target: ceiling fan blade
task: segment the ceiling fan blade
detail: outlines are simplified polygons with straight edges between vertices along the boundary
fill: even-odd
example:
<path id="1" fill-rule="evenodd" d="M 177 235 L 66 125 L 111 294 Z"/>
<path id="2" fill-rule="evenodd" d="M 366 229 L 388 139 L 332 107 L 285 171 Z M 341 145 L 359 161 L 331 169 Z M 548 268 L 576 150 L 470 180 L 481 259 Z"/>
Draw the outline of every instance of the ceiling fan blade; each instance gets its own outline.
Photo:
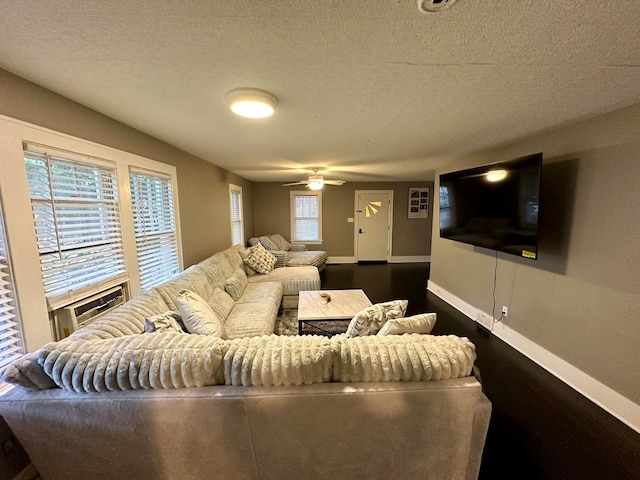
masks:
<path id="1" fill-rule="evenodd" d="M 334 185 L 338 186 L 343 185 L 347 182 L 346 181 L 340 180 L 324 180 L 324 184 L 329 185 Z"/>
<path id="2" fill-rule="evenodd" d="M 281 185 L 284 186 L 289 186 L 304 185 L 308 184 L 308 181 L 300 181 L 298 182 L 288 183 Z"/>

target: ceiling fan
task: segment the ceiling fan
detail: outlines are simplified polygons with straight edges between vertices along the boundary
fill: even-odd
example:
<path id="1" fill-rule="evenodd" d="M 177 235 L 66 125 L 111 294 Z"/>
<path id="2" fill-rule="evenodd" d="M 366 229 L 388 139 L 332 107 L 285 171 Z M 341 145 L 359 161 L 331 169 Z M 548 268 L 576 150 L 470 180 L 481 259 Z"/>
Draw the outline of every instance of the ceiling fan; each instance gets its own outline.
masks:
<path id="1" fill-rule="evenodd" d="M 317 174 L 319 168 L 312 168 L 313 174 L 314 175 L 310 175 L 307 180 L 284 184 L 282 185 L 285 186 L 306 185 L 308 189 L 314 190 L 318 190 L 322 189 L 324 185 L 334 185 L 339 186 L 345 184 L 346 182 L 342 180 L 325 180 L 322 176 Z"/>

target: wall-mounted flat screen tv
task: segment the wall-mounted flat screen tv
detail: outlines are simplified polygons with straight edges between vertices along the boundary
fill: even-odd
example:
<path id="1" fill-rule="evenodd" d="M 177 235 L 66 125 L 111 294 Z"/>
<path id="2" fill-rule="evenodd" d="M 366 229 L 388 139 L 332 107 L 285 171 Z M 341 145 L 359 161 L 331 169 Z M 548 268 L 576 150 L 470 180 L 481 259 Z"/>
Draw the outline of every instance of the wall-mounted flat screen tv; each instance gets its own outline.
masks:
<path id="1" fill-rule="evenodd" d="M 439 209 L 440 221 L 440 237 L 515 255 L 529 259 L 537 260 L 539 235 L 538 226 L 540 186 L 542 165 L 542 152 L 513 160 L 440 175 Z"/>

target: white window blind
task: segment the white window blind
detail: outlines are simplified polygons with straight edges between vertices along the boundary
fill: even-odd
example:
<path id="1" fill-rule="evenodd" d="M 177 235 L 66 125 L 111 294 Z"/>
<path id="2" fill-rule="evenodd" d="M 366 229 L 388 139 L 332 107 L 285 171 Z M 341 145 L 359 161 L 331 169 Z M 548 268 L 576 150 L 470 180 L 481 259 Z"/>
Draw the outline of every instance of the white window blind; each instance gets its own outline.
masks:
<path id="1" fill-rule="evenodd" d="M 171 178 L 161 174 L 135 170 L 131 169 L 130 174 L 130 182 L 138 262 L 141 286 L 142 290 L 146 290 L 169 279 L 179 272 L 179 261 L 172 186 Z"/>
<path id="2" fill-rule="evenodd" d="M 0 367 L 9 363 L 24 353 L 23 341 L 22 337 L 21 328 L 15 297 L 15 290 L 12 279 L 12 275 L 1 208 L 0 209 Z"/>
<path id="3" fill-rule="evenodd" d="M 232 245 L 240 244 L 244 245 L 243 219 L 242 192 L 242 187 L 230 184 L 230 193 L 231 225 Z"/>
<path id="4" fill-rule="evenodd" d="M 24 156 L 45 293 L 51 309 L 58 308 L 75 300 L 104 284 L 111 283 L 119 277 L 126 279 L 126 274 L 118 197 L 118 189 L 115 167 L 103 162 L 77 161 L 58 154 L 24 150 Z"/>
<path id="5" fill-rule="evenodd" d="M 321 220 L 321 192 L 309 193 L 291 192 L 291 218 L 292 232 L 291 236 L 293 241 L 313 241 L 318 242 L 322 241 Z"/>

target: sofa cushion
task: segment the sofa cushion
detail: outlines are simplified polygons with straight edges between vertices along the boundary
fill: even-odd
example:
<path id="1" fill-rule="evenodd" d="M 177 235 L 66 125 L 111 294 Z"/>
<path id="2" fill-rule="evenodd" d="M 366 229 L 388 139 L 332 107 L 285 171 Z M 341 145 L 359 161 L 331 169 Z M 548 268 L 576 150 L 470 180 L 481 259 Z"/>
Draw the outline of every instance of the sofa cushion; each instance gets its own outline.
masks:
<path id="1" fill-rule="evenodd" d="M 394 300 L 388 302 L 380 303 L 373 305 L 362 310 L 355 315 L 351 321 L 346 332 L 346 336 L 350 337 L 374 335 L 377 333 L 387 320 L 394 318 L 403 317 L 406 311 L 408 300 Z"/>
<path id="2" fill-rule="evenodd" d="M 228 256 L 220 252 L 217 252 L 211 257 L 199 263 L 198 266 L 201 267 L 209 282 L 213 288 L 217 287 L 223 289 L 228 278 L 233 274 L 236 269 L 229 260 Z M 182 288 L 188 288 L 187 284 Z"/>
<path id="3" fill-rule="evenodd" d="M 176 301 L 178 309 L 182 318 L 183 322 L 189 333 L 201 335 L 211 335 L 226 339 L 227 335 L 223 322 L 216 314 L 206 301 L 197 294 L 189 290 L 182 290 Z"/>
<path id="4" fill-rule="evenodd" d="M 282 235 L 278 234 L 275 234 L 270 236 L 270 240 L 278 246 L 277 250 L 286 251 L 290 250 L 291 246 L 291 243 L 286 240 Z"/>
<path id="5" fill-rule="evenodd" d="M 281 250 L 276 242 L 274 242 L 270 236 L 261 236 L 259 239 L 262 246 L 267 250 Z"/>
<path id="6" fill-rule="evenodd" d="M 343 382 L 414 381 L 425 381 L 464 377 L 470 375 L 476 358 L 475 347 L 466 337 L 411 334 L 405 335 L 371 336 L 348 338 L 343 334 L 330 338 L 334 352 L 333 361 L 333 380 Z"/>
<path id="7" fill-rule="evenodd" d="M 407 333 L 429 334 L 432 330 L 437 320 L 437 313 L 425 313 L 412 316 L 413 317 L 405 317 L 390 319 L 384 324 L 378 332 L 377 335 L 401 335 Z"/>
<path id="8" fill-rule="evenodd" d="M 181 290 L 186 289 L 196 293 L 203 298 L 209 298 L 212 294 L 215 286 L 211 281 L 204 268 L 199 265 L 193 265 L 169 280 L 155 287 L 160 293 L 170 310 L 178 311 L 176 300 L 180 294 Z"/>
<path id="9" fill-rule="evenodd" d="M 248 284 L 266 282 L 277 282 L 281 284 L 282 288 L 282 294 L 286 296 L 296 296 L 301 291 L 319 290 L 321 285 L 319 273 L 317 268 L 312 266 L 303 266 L 294 268 L 281 268 L 275 269 L 267 275 L 253 275 L 248 277 Z"/>
<path id="10" fill-rule="evenodd" d="M 243 262 L 258 273 L 263 274 L 267 274 L 273 270 L 276 260 L 276 258 L 266 250 L 264 248 L 260 243 L 250 248 L 247 257 Z"/>
<path id="11" fill-rule="evenodd" d="M 215 337 L 192 335 L 179 335 L 167 333 L 160 333 L 156 335 L 128 335 L 123 337 L 103 340 L 49 343 L 39 351 L 39 361 L 45 371 L 59 387 L 76 392 L 96 392 L 141 389 L 161 389 L 204 386 L 220 384 L 224 382 L 222 361 L 227 343 Z"/>
<path id="12" fill-rule="evenodd" d="M 234 270 L 238 268 L 243 268 L 243 259 L 240 255 L 239 250 L 245 248 L 238 244 L 226 249 L 221 252 L 228 260 L 230 264 Z"/>
<path id="13" fill-rule="evenodd" d="M 279 268 L 288 266 L 289 260 L 289 252 L 287 251 L 276 250 L 272 250 L 268 252 L 271 253 L 276 258 L 276 262 L 274 266 L 274 268 Z"/>
<path id="14" fill-rule="evenodd" d="M 4 367 L 0 371 L 0 381 L 17 385 L 27 390 L 43 390 L 57 387 L 56 383 L 46 373 L 38 361 L 39 351 L 25 354 Z"/>
<path id="15" fill-rule="evenodd" d="M 156 315 L 144 319 L 144 333 L 159 333 L 161 332 L 186 334 L 180 315 L 170 310 L 162 314 Z"/>
<path id="16" fill-rule="evenodd" d="M 75 332 L 67 338 L 71 340 L 90 339 L 102 339 L 118 337 L 126 335 L 142 333 L 144 329 L 144 319 L 167 311 L 175 309 L 168 306 L 157 289 L 158 288 L 154 288 L 131 299 L 124 304 L 100 317 L 86 326 L 75 331 Z"/>
<path id="17" fill-rule="evenodd" d="M 238 252 L 241 258 L 242 262 L 242 266 L 244 270 L 247 275 L 253 275 L 257 273 L 256 271 L 246 264 L 245 260 L 249 254 L 250 249 L 240 248 L 238 248 Z"/>
<path id="18" fill-rule="evenodd" d="M 267 335 L 271 335 L 274 331 L 280 302 L 266 300 L 261 301 L 241 303 L 237 303 L 229 315 L 225 322 L 225 328 L 229 339 Z"/>
<path id="19" fill-rule="evenodd" d="M 235 302 L 231 296 L 225 291 L 219 288 L 216 288 L 212 296 L 206 301 L 220 319 L 224 321 L 228 316 L 231 311 L 235 306 Z"/>
<path id="20" fill-rule="evenodd" d="M 225 291 L 231 296 L 233 300 L 237 302 L 239 300 L 243 293 L 247 284 L 247 277 L 243 269 L 238 268 L 231 277 L 228 278 L 225 284 Z"/>
<path id="21" fill-rule="evenodd" d="M 287 266 L 295 266 L 310 265 L 319 268 L 323 266 L 326 262 L 328 257 L 326 251 L 302 251 L 298 252 L 290 251 L 288 252 Z"/>
<path id="22" fill-rule="evenodd" d="M 261 386 L 298 385 L 327 382 L 331 380 L 332 349 L 328 338 L 321 336 L 283 336 L 271 335 L 261 337 L 245 338 L 229 341 L 224 358 L 224 375 L 226 385 L 243 386 Z"/>

